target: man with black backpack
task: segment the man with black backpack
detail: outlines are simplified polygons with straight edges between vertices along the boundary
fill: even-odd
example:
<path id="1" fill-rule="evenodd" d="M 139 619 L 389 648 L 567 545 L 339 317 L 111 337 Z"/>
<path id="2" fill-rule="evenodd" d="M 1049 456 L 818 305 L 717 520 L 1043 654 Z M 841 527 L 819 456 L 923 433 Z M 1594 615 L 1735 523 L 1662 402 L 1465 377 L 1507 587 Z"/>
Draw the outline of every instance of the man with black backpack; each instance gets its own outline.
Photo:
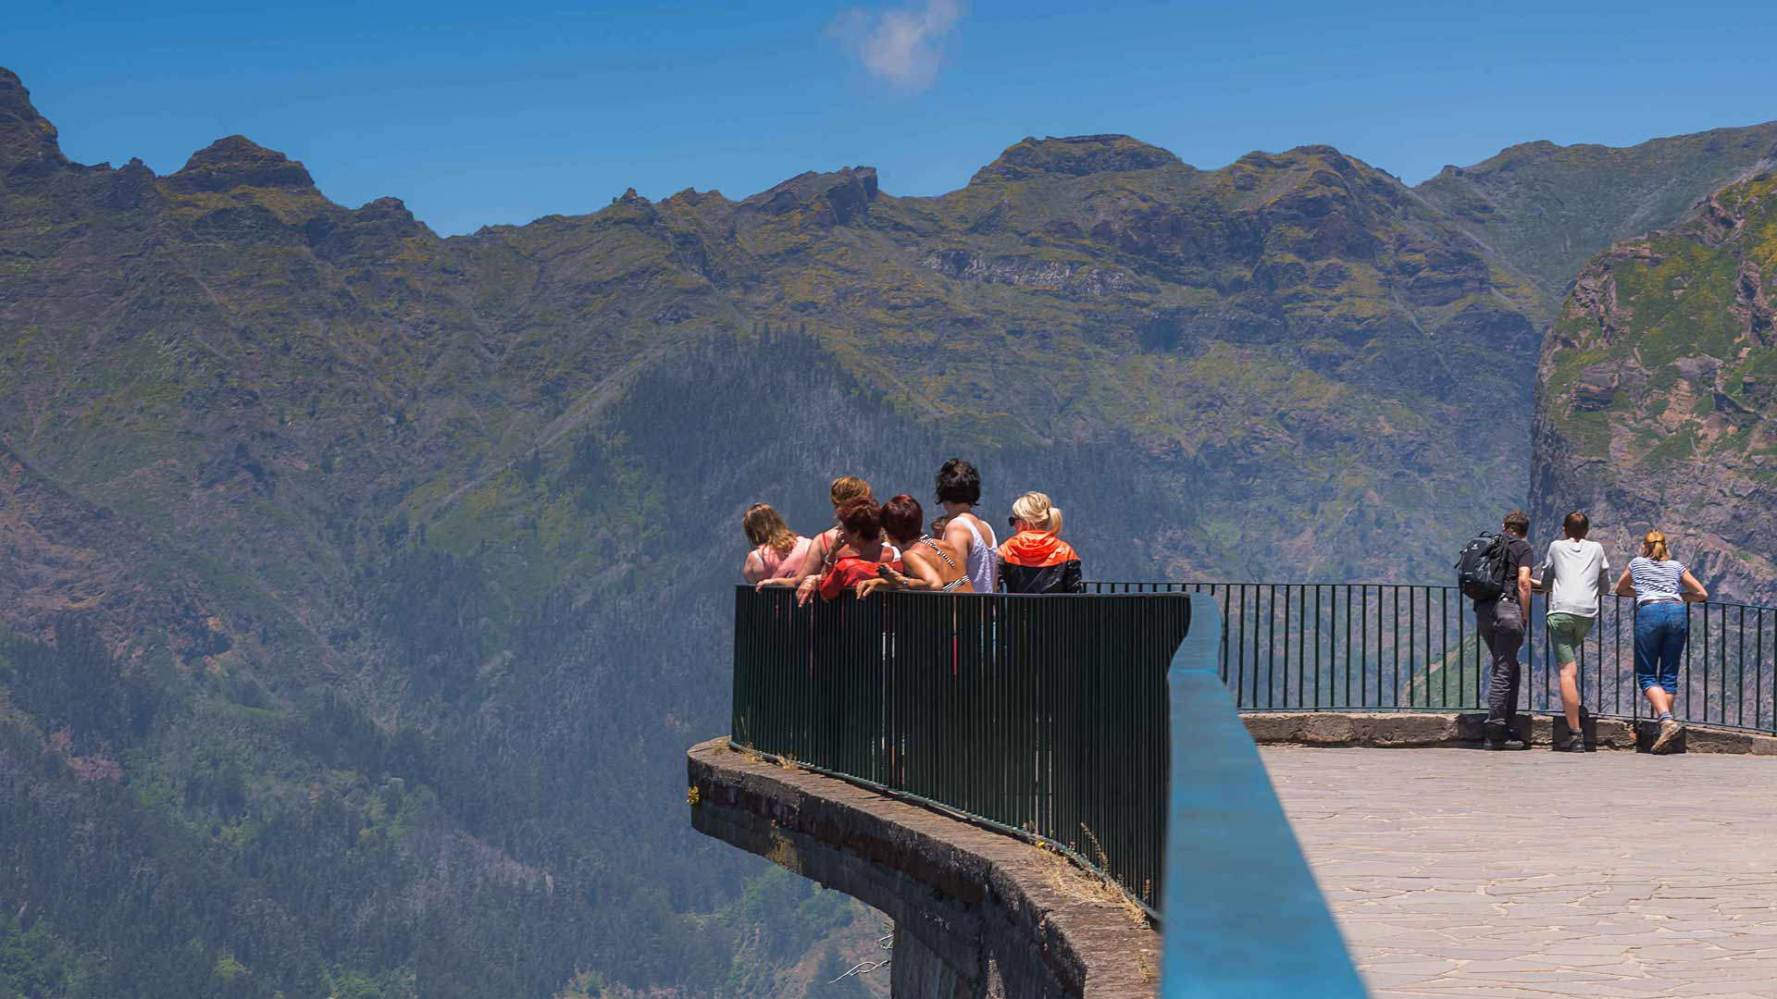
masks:
<path id="1" fill-rule="evenodd" d="M 1503 519 L 1503 534 L 1483 533 L 1464 547 L 1457 565 L 1461 590 L 1474 601 L 1478 630 L 1491 655 L 1488 677 L 1488 714 L 1484 729 L 1485 748 L 1492 750 L 1528 748 L 1514 729 L 1521 675 L 1518 653 L 1524 641 L 1529 614 L 1533 552 L 1527 540 L 1529 520 L 1521 510 L 1514 510 Z"/>

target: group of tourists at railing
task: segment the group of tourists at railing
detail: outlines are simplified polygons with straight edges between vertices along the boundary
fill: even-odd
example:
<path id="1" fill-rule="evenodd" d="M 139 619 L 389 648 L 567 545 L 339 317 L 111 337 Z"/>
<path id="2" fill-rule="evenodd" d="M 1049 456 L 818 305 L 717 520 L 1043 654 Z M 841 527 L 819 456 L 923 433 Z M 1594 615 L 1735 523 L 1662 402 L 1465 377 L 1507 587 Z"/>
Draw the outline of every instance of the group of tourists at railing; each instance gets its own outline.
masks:
<path id="1" fill-rule="evenodd" d="M 851 475 L 833 480 L 829 492 L 836 524 L 811 537 L 797 535 L 771 505 L 756 502 L 743 516 L 743 530 L 753 547 L 743 563 L 743 578 L 759 587 L 795 587 L 799 604 L 818 596 L 830 601 L 849 591 L 862 598 L 880 589 L 932 590 L 945 592 L 1076 593 L 1084 590 L 1080 556 L 1061 536 L 1063 513 L 1044 492 L 1025 492 L 1012 505 L 1009 522 L 1014 534 L 1002 544 L 991 526 L 976 512 L 982 490 L 978 470 L 966 460 L 950 459 L 938 470 L 934 496 L 944 513 L 925 528 L 925 512 L 918 499 L 902 492 L 879 505 L 868 482 Z"/>
<path id="2" fill-rule="evenodd" d="M 1671 712 L 1689 626 L 1684 603 L 1706 601 L 1709 593 L 1684 563 L 1673 558 L 1664 533 L 1651 529 L 1644 536 L 1640 551 L 1610 586 L 1610 562 L 1600 543 L 1588 539 L 1590 519 L 1578 510 L 1563 518 L 1563 537 L 1551 542 L 1535 569 L 1527 515 L 1517 509 L 1505 516 L 1500 534 L 1485 533 L 1465 546 L 1457 564 L 1462 591 L 1474 600 L 1478 630 L 1491 655 L 1485 746 L 1490 749 L 1525 748 L 1514 726 L 1522 670 L 1517 653 L 1525 641 L 1531 591 L 1547 592 L 1546 626 L 1559 676 L 1559 690 L 1569 735 L 1554 747 L 1561 751 L 1584 751 L 1578 671 L 1579 648 L 1591 630 L 1607 588 L 1621 596 L 1637 598 L 1633 646 L 1636 679 L 1655 714 L 1660 730 L 1651 749 L 1663 753 L 1683 730 Z"/>

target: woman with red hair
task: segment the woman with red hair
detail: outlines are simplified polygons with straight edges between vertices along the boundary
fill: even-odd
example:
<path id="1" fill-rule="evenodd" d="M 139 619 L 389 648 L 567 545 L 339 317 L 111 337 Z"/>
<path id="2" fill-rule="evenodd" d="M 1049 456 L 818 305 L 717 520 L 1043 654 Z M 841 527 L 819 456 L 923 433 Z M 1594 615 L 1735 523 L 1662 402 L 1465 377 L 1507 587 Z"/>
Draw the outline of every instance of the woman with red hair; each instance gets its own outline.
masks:
<path id="1" fill-rule="evenodd" d="M 877 577 L 882 570 L 897 572 L 904 568 L 900 551 L 884 542 L 882 534 L 881 508 L 868 499 L 857 499 L 845 504 L 838 510 L 838 527 L 842 544 L 833 565 L 821 575 L 817 590 L 823 599 L 830 601 L 861 583 Z M 798 603 L 806 602 L 808 595 L 803 589 L 798 591 Z"/>
<path id="2" fill-rule="evenodd" d="M 881 518 L 884 531 L 901 550 L 905 573 L 879 574 L 877 578 L 860 583 L 857 590 L 861 597 L 881 588 L 927 589 L 948 592 L 973 592 L 972 583 L 966 571 L 966 555 L 946 541 L 928 535 L 922 530 L 923 510 L 918 501 L 909 495 L 901 493 L 883 504 Z"/>

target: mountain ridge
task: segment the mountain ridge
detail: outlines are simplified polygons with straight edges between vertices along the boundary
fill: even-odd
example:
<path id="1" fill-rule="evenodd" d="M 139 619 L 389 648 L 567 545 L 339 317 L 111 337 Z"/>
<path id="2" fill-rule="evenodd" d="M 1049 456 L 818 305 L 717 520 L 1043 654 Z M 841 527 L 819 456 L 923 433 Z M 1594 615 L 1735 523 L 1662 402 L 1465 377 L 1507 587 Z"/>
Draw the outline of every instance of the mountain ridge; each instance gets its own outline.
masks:
<path id="1" fill-rule="evenodd" d="M 1466 231 L 1503 258 L 1512 259 L 1551 296 L 1551 307 L 1564 295 L 1564 276 L 1574 275 L 1593 253 L 1614 241 L 1671 223 L 1703 196 L 1777 156 L 1777 120 L 1750 126 L 1720 128 L 1682 136 L 1662 137 L 1624 148 L 1582 143 L 1563 147 L 1546 141 L 1512 145 L 1489 159 L 1465 168 L 1448 167 L 1414 189 L 1430 203 L 1451 215 Z"/>

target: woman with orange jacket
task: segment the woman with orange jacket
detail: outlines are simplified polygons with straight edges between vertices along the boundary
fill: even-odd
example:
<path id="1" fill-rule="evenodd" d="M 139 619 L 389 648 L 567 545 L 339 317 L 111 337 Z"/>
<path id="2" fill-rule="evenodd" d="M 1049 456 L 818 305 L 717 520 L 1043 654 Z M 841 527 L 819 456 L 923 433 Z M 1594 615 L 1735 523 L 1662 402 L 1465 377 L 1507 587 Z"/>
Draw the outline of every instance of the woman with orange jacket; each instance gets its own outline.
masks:
<path id="1" fill-rule="evenodd" d="M 1000 589 L 1008 593 L 1042 594 L 1083 592 L 1084 586 L 1079 555 L 1070 544 L 1059 537 L 1062 524 L 1062 511 L 1053 505 L 1046 494 L 1032 491 L 1023 495 L 1013 505 L 1013 520 L 1017 533 L 998 548 Z"/>

